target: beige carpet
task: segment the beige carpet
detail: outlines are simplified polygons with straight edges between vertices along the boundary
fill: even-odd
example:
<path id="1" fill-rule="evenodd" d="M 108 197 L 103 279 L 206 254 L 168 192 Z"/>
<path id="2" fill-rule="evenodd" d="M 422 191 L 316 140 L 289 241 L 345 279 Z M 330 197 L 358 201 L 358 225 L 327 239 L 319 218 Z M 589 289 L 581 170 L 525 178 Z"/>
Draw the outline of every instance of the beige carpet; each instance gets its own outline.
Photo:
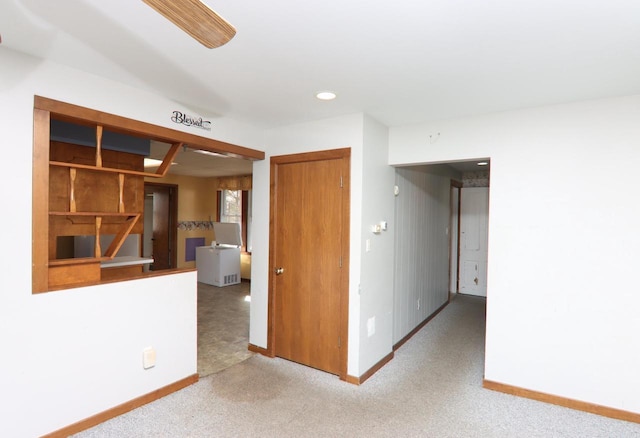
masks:
<path id="1" fill-rule="evenodd" d="M 254 354 L 248 351 L 249 337 L 249 313 L 250 303 L 244 299 L 250 295 L 250 282 L 243 282 L 237 285 L 218 287 L 198 282 L 198 360 L 197 369 L 201 378 L 220 371 L 245 360 Z"/>
<path id="2" fill-rule="evenodd" d="M 396 352 L 396 357 L 361 386 L 348 384 L 331 375 L 281 359 L 271 359 L 258 355 L 222 371 L 202 379 L 196 384 L 79 434 L 79 437 L 357 437 L 518 438 L 623 438 L 640 437 L 640 425 L 599 416 L 492 391 L 482 389 L 485 299 L 459 296 L 427 325 Z"/>

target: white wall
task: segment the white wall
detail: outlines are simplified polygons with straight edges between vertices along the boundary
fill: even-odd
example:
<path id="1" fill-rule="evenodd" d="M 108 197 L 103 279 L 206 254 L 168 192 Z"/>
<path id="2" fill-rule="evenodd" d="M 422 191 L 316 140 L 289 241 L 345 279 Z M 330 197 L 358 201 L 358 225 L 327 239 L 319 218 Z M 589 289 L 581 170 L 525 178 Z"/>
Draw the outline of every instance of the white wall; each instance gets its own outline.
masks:
<path id="1" fill-rule="evenodd" d="M 268 131 L 266 137 L 266 160 L 254 163 L 253 174 L 253 244 L 251 274 L 252 282 L 251 292 L 252 298 L 250 313 L 250 343 L 263 348 L 267 348 L 268 282 L 270 277 L 268 270 L 269 245 L 270 157 L 289 154 L 351 147 L 351 229 L 349 311 L 348 374 L 358 376 L 359 326 L 359 296 L 357 292 L 360 273 L 360 234 L 361 212 L 363 128 L 363 114 L 351 115 L 289 126 Z"/>
<path id="2" fill-rule="evenodd" d="M 4 232 L 3 249 L 0 253 L 0 349 L 0 404 L 4 410 L 0 424 L 0 436 L 38 436 L 55 430 L 196 373 L 196 274 L 192 272 L 169 276 L 31 295 L 31 236 L 33 99 L 35 94 L 176 129 L 216 138 L 249 147 L 257 147 L 260 137 L 249 127 L 221 119 L 214 120 L 212 132 L 194 131 L 169 122 L 171 111 L 183 108 L 175 102 L 114 82 L 0 48 L 0 142 L 5 152 L 5 167 L 0 176 L 5 213 L 0 218 L 0 226 Z M 141 364 L 142 348 L 153 346 L 157 351 L 157 366 L 145 372 Z"/>
<path id="3" fill-rule="evenodd" d="M 358 373 L 353 376 L 361 376 L 383 358 L 392 352 L 393 302 L 393 260 L 395 223 L 394 218 L 394 197 L 393 190 L 395 174 L 394 168 L 388 165 L 388 128 L 368 117 L 364 118 L 364 150 L 362 160 L 362 211 L 361 226 L 351 232 L 361 235 L 357 249 L 361 258 L 360 285 L 359 283 L 360 301 L 359 336 L 360 340 Z M 372 233 L 372 226 L 386 220 L 388 229 L 378 234 Z M 376 332 L 369 337 L 367 322 L 372 317 Z M 366 240 L 370 243 L 370 251 L 366 251 Z"/>
<path id="4" fill-rule="evenodd" d="M 351 147 L 351 155 L 349 313 L 348 374 L 357 378 L 392 351 L 392 325 L 393 195 L 394 169 L 387 164 L 388 128 L 361 113 L 269 130 L 265 140 L 267 160 L 254 164 L 253 185 L 254 189 L 253 204 L 254 244 L 252 255 L 252 294 L 250 343 L 265 348 L 267 344 L 268 289 L 269 208 L 270 156 Z M 371 232 L 371 226 L 384 220 L 388 221 L 389 231 L 376 237 Z M 376 318 L 376 332 L 372 337 L 367 336 L 367 320 L 370 316 Z M 368 237 L 371 241 L 371 251 L 365 254 L 364 242 Z"/>
<path id="5" fill-rule="evenodd" d="M 396 169 L 396 183 L 399 189 L 399 193 L 395 200 L 396 218 L 394 272 L 393 325 L 393 344 L 397 343 L 448 301 L 448 271 L 449 237 L 446 230 L 450 223 L 450 180 L 457 174 L 443 166 L 415 166 Z"/>
<path id="6" fill-rule="evenodd" d="M 485 379 L 528 389 L 640 413 L 640 382 L 637 372 L 640 367 L 640 350 L 635 348 L 640 327 L 640 296 L 633 282 L 633 275 L 637 270 L 635 248 L 640 246 L 636 176 L 640 162 L 640 96 L 591 101 L 395 128 L 390 130 L 390 164 L 438 162 L 483 157 L 491 157 L 487 322 Z M 437 144 L 427 145 L 428 134 L 441 132 Z"/>

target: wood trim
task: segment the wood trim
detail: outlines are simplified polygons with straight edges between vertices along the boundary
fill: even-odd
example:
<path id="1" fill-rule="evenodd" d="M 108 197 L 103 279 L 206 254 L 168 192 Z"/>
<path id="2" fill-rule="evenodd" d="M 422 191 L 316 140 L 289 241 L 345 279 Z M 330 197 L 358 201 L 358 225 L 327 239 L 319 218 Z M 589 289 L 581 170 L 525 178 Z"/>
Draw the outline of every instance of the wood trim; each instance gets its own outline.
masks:
<path id="1" fill-rule="evenodd" d="M 140 214 L 130 215 L 114 238 L 111 244 L 108 248 L 105 253 L 105 257 L 107 257 L 112 260 L 124 242 L 124 241 L 140 217 Z"/>
<path id="2" fill-rule="evenodd" d="M 179 198 L 179 185 L 171 185 L 173 186 L 170 190 L 170 221 L 171 266 L 176 270 L 178 266 L 178 220 Z"/>
<path id="3" fill-rule="evenodd" d="M 49 287 L 49 292 L 53 292 L 59 290 L 64 290 L 95 285 L 100 284 L 104 284 L 143 279 L 153 277 L 178 274 L 188 272 L 196 271 L 196 268 L 174 268 L 176 269 L 171 269 L 156 271 L 143 272 L 134 277 L 119 279 L 100 279 L 99 281 L 95 281 L 84 283 L 66 285 L 55 287 Z"/>
<path id="4" fill-rule="evenodd" d="M 340 334 L 341 344 L 340 351 L 341 371 L 339 375 L 340 379 L 345 380 L 348 374 L 348 355 L 349 297 L 350 252 L 350 235 L 351 187 L 350 183 L 351 157 L 351 149 L 339 149 L 327 152 L 341 155 L 343 164 L 342 175 L 343 192 L 342 203 L 342 239 L 341 243 L 342 247 L 342 265 L 340 317 Z"/>
<path id="5" fill-rule="evenodd" d="M 353 376 L 349 375 L 348 374 L 344 380 L 345 381 L 348 383 L 356 385 L 360 385 L 361 384 L 360 379 L 361 378 Z"/>
<path id="6" fill-rule="evenodd" d="M 90 125 L 96 124 L 101 125 L 111 131 L 130 135 L 148 137 L 152 139 L 172 144 L 177 143 L 186 143 L 189 147 L 216 152 L 235 157 L 253 160 L 262 160 L 266 157 L 264 152 L 192 134 L 139 121 L 51 99 L 35 95 L 35 108 L 53 113 L 52 117 L 59 120 L 68 121 Z"/>
<path id="7" fill-rule="evenodd" d="M 179 142 L 173 144 L 170 149 L 165 156 L 161 164 L 158 168 L 155 173 L 158 176 L 164 177 L 168 172 L 175 158 L 178 154 L 183 145 L 184 144 Z"/>
<path id="8" fill-rule="evenodd" d="M 359 377 L 347 375 L 344 380 L 348 383 L 359 385 L 363 383 L 394 358 L 394 352 L 392 351 Z"/>
<path id="9" fill-rule="evenodd" d="M 241 252 L 247 252 L 248 238 L 249 199 L 249 190 L 242 190 L 241 203 L 241 233 L 242 241 Z"/>
<path id="10" fill-rule="evenodd" d="M 123 266 L 104 268 L 100 268 L 100 281 L 106 280 L 110 280 L 129 279 L 136 276 L 140 275 L 143 271 L 143 265 L 133 265 L 131 266 Z"/>
<path id="11" fill-rule="evenodd" d="M 48 212 L 49 204 L 49 150 L 50 134 L 49 130 L 50 122 L 50 112 L 34 108 L 32 182 L 32 293 L 46 292 L 48 288 L 48 276 L 49 216 Z"/>
<path id="12" fill-rule="evenodd" d="M 49 289 L 68 286 L 71 287 L 84 285 L 90 283 L 97 283 L 100 281 L 101 273 L 100 262 L 95 259 L 93 263 L 83 265 L 82 269 L 78 269 L 78 265 L 65 264 L 61 264 L 50 266 L 48 270 L 48 283 Z"/>
<path id="13" fill-rule="evenodd" d="M 450 291 L 449 301 L 451 298 L 451 286 L 455 287 L 455 293 L 458 293 L 459 287 L 459 274 L 460 252 L 460 206 L 461 206 L 460 202 L 461 188 L 463 187 L 463 183 L 459 181 L 451 179 L 450 182 L 450 194 L 456 189 L 458 194 L 457 199 L 457 227 L 455 231 L 457 236 L 456 241 L 456 251 L 455 255 L 456 259 L 456 266 L 455 285 L 451 284 L 451 261 L 453 253 L 453 230 L 450 230 L 449 237 L 449 293 Z M 452 201 L 450 198 L 450 208 L 449 223 L 451 224 L 453 216 L 452 206 Z"/>
<path id="14" fill-rule="evenodd" d="M 517 387 L 484 379 L 482 385 L 484 388 L 513 395 L 552 404 L 607 417 L 636 423 L 640 423 L 640 413 L 636 413 L 615 408 L 608 407 L 587 402 L 572 399 Z"/>
<path id="15" fill-rule="evenodd" d="M 49 267 L 56 266 L 73 265 L 77 265 L 97 263 L 103 262 L 111 259 L 107 257 L 98 257 L 100 258 L 92 257 L 86 257 L 84 258 L 63 259 L 51 260 L 49 262 Z"/>
<path id="16" fill-rule="evenodd" d="M 50 211 L 48 214 L 52 216 L 84 217 L 93 217 L 97 216 L 112 217 L 125 217 L 130 219 L 135 216 L 141 216 L 137 213 L 115 212 L 97 212 L 85 211 L 81 212 L 57 211 Z M 51 264 L 54 261 L 50 261 Z"/>
<path id="17" fill-rule="evenodd" d="M 217 189 L 216 192 L 216 209 L 215 222 L 220 222 L 221 213 L 222 197 L 223 189 Z"/>
<path id="18" fill-rule="evenodd" d="M 99 125 L 97 126 L 96 127 L 96 140 L 95 167 L 99 167 L 98 168 L 102 167 L 102 157 L 101 152 L 102 144 L 103 126 Z"/>
<path id="19" fill-rule="evenodd" d="M 270 163 L 270 201 L 269 224 L 269 250 L 268 273 L 268 304 L 267 327 L 267 355 L 271 357 L 275 357 L 275 331 L 274 324 L 275 318 L 274 314 L 276 305 L 275 288 L 275 275 L 273 275 L 275 268 L 275 260 L 277 252 L 277 241 L 275 232 L 276 228 L 277 196 L 278 162 L 276 157 L 272 157 Z"/>
<path id="20" fill-rule="evenodd" d="M 90 428 L 144 405 L 159 399 L 193 384 L 199 380 L 198 374 L 194 374 L 144 395 L 87 418 L 58 430 L 42 436 L 44 438 L 63 438 Z"/>
<path id="21" fill-rule="evenodd" d="M 351 148 L 343 148 L 339 149 L 326 150 L 303 153 L 293 154 L 278 156 L 273 156 L 270 160 L 271 164 L 288 164 L 300 162 L 316 161 L 346 158 L 350 158 L 351 154 Z"/>
<path id="22" fill-rule="evenodd" d="M 75 169 L 84 169 L 99 172 L 108 172 L 112 173 L 133 175 L 154 178 L 160 178 L 165 176 L 161 174 L 139 171 L 123 169 L 106 167 L 97 167 L 93 165 L 87 165 L 65 162 L 51 161 L 49 164 L 53 166 L 74 168 Z"/>
<path id="23" fill-rule="evenodd" d="M 447 301 L 436 310 L 404 337 L 393 346 L 393 351 L 396 351 L 405 343 L 425 326 L 429 322 L 436 316 L 449 304 L 450 300 L 450 295 L 449 293 Z"/>
<path id="24" fill-rule="evenodd" d="M 274 357 L 270 352 L 269 350 L 255 345 L 250 343 L 248 345 L 248 350 L 252 352 L 256 353 L 269 357 L 273 358 Z"/>
<path id="25" fill-rule="evenodd" d="M 463 186 L 462 182 L 457 182 L 460 186 L 455 186 L 458 190 L 458 197 L 457 199 L 458 203 L 457 207 L 458 215 L 457 240 L 457 252 L 456 275 L 456 286 L 455 284 L 456 293 L 459 293 L 460 287 L 459 283 L 460 281 L 460 264 L 461 242 L 461 206 L 462 190 Z"/>

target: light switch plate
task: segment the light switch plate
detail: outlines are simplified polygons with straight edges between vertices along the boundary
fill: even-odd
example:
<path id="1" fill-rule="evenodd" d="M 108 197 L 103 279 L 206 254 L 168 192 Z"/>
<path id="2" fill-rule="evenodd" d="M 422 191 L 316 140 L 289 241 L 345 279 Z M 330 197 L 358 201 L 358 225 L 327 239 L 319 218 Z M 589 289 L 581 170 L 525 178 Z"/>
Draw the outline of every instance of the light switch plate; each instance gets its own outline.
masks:
<path id="1" fill-rule="evenodd" d="M 371 317 L 367 320 L 367 329 L 368 337 L 370 337 L 374 335 L 375 333 L 375 316 Z"/>

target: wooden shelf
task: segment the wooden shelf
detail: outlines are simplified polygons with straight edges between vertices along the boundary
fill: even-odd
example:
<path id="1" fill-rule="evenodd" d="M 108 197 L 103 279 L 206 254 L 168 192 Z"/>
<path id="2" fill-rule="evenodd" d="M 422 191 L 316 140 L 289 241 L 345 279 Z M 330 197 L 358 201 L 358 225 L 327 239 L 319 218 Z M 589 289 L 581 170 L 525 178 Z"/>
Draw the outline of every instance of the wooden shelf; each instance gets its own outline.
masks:
<path id="1" fill-rule="evenodd" d="M 155 172 L 144 172 L 132 170 L 107 167 L 102 167 L 102 159 L 100 149 L 100 138 L 97 139 L 96 156 L 96 164 L 94 165 L 78 164 L 69 162 L 53 161 L 49 161 L 49 164 L 53 166 L 64 167 L 75 169 L 82 169 L 94 171 L 133 175 L 146 177 L 161 178 L 165 176 L 184 143 L 174 143 L 166 154 L 162 163 Z M 100 132 L 99 137 L 101 137 L 101 131 L 102 127 L 98 126 L 98 132 Z"/>
<path id="2" fill-rule="evenodd" d="M 86 264 L 97 263 L 110 260 L 110 258 L 106 257 L 97 258 L 91 257 L 85 257 L 81 258 L 74 258 L 64 259 L 50 260 L 48 264 L 51 266 L 65 266 Z"/>
<path id="3" fill-rule="evenodd" d="M 94 165 L 88 165 L 71 163 L 67 162 L 51 161 L 48 163 L 53 166 L 73 168 L 76 169 L 82 169 L 101 172 L 105 172 L 121 174 L 126 174 L 147 177 L 162 178 L 164 175 L 156 173 L 144 172 L 132 170 L 106 167 L 98 167 Z"/>
<path id="4" fill-rule="evenodd" d="M 49 204 L 48 219 L 48 261 L 41 266 L 49 268 L 45 288 L 38 287 L 38 292 L 51 288 L 59 288 L 72 285 L 95 284 L 101 280 L 101 263 L 112 260 L 136 225 L 142 215 L 144 194 L 143 183 L 144 177 L 161 178 L 166 175 L 173 161 L 183 146 L 182 142 L 173 143 L 157 170 L 153 172 L 144 171 L 141 155 L 130 157 L 128 153 L 115 151 L 102 151 L 103 126 L 97 123 L 95 153 L 83 147 L 63 142 L 52 142 L 49 135 L 43 135 L 41 140 L 48 140 L 48 153 L 41 163 L 46 167 L 50 196 L 45 199 L 44 205 Z M 57 259 L 56 245 L 59 236 L 94 235 L 94 257 Z M 135 268 L 119 269 L 118 276 L 137 276 L 142 270 L 141 264 Z M 115 234 L 107 249 L 103 251 L 100 238 L 106 227 L 108 234 Z M 43 122 L 43 133 L 49 129 L 50 120 Z M 116 167 L 104 167 L 103 162 Z M 91 164 L 82 164 L 73 162 L 78 161 Z M 121 165 L 128 168 L 117 168 Z"/>
<path id="5" fill-rule="evenodd" d="M 58 211 L 50 211 L 48 215 L 55 216 L 74 216 L 97 217 L 126 217 L 139 216 L 139 213 L 105 212 L 80 212 Z"/>

